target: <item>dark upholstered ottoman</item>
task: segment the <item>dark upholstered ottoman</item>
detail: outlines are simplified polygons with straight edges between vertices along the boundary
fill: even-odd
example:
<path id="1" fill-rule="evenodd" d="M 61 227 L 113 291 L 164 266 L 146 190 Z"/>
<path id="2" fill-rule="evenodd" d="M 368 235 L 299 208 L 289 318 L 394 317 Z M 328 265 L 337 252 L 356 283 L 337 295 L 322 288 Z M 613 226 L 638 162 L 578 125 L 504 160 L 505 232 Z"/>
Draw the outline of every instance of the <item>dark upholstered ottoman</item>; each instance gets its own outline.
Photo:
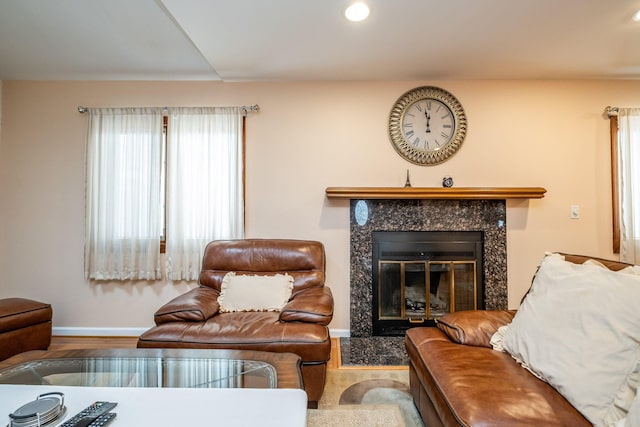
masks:
<path id="1" fill-rule="evenodd" d="M 51 343 L 52 327 L 52 308 L 50 304 L 21 298 L 6 298 L 0 300 L 0 360 L 6 359 L 16 354 L 32 350 L 46 350 Z"/>

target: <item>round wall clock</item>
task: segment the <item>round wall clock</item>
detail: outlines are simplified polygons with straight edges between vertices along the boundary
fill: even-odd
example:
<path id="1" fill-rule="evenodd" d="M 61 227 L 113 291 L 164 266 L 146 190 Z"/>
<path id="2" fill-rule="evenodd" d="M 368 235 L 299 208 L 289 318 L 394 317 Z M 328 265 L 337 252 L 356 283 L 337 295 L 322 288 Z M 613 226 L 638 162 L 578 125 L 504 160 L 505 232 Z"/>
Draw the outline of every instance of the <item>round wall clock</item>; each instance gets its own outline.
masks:
<path id="1" fill-rule="evenodd" d="M 389 118 L 389 136 L 392 144 L 397 152 L 405 159 L 415 164 L 422 165 L 435 165 L 445 161 L 455 154 L 462 144 L 466 135 L 467 125 L 466 115 L 459 101 L 449 92 L 441 88 L 430 86 L 424 86 L 415 88 L 406 92 L 397 100 L 392 109 Z"/>

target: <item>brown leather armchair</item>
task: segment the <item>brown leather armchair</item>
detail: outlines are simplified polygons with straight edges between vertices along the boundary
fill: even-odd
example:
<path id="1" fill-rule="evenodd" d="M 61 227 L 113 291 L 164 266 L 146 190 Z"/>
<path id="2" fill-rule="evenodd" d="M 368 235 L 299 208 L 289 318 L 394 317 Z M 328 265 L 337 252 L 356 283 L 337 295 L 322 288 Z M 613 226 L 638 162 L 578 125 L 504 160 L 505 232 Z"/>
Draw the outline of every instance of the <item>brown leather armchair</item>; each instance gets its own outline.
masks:
<path id="1" fill-rule="evenodd" d="M 333 315 L 333 298 L 329 287 L 324 286 L 325 278 L 325 252 L 321 242 L 275 239 L 246 239 L 238 240 L 212 241 L 205 248 L 199 282 L 199 286 L 175 298 L 156 311 L 154 318 L 156 326 L 141 335 L 136 346 L 140 348 L 191 348 L 255 350 L 275 352 L 288 352 L 296 354 L 302 358 L 301 372 L 310 407 L 316 407 L 324 389 L 326 374 L 326 365 L 331 353 L 331 343 L 328 325 Z M 250 275 L 269 275 L 288 273 L 294 280 L 291 298 L 280 312 L 266 311 L 220 312 L 218 300 L 224 276 L 229 272 Z"/>

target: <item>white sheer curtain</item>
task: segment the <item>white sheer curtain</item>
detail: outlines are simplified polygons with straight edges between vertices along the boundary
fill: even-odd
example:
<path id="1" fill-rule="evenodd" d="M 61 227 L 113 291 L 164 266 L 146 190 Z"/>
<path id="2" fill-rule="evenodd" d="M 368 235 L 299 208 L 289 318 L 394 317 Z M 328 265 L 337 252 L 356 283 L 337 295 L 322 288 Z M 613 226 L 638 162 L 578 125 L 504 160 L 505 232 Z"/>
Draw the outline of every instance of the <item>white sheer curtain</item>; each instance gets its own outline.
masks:
<path id="1" fill-rule="evenodd" d="M 622 261 L 640 265 L 640 108 L 619 108 L 618 113 L 618 155 L 619 163 L 618 182 L 620 205 L 620 256 Z"/>
<path id="2" fill-rule="evenodd" d="M 161 203 L 160 198 L 162 131 L 162 110 L 151 108 L 89 108 L 89 132 L 87 141 L 86 200 L 85 275 L 87 279 L 104 280 L 123 280 L 156 279 L 161 278 L 160 263 Z"/>
<path id="3" fill-rule="evenodd" d="M 198 280 L 204 247 L 210 240 L 240 238 L 244 236 L 243 165 L 243 109 L 239 107 L 223 107 L 219 108 L 172 108 L 169 112 L 169 133 L 167 145 L 167 203 L 166 252 L 168 277 L 172 280 Z"/>

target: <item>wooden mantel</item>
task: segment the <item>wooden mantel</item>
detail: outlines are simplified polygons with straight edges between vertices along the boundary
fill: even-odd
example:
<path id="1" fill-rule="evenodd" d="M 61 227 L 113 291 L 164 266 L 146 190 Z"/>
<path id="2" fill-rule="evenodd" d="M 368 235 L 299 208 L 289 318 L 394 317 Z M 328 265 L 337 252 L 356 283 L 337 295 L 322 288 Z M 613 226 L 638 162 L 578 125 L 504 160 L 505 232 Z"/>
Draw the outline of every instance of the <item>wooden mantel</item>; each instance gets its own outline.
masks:
<path id="1" fill-rule="evenodd" d="M 540 187 L 453 187 L 449 188 L 439 187 L 327 187 L 326 192 L 327 198 L 354 199 L 447 199 L 470 200 L 507 199 L 539 199 L 544 197 L 547 189 Z"/>

